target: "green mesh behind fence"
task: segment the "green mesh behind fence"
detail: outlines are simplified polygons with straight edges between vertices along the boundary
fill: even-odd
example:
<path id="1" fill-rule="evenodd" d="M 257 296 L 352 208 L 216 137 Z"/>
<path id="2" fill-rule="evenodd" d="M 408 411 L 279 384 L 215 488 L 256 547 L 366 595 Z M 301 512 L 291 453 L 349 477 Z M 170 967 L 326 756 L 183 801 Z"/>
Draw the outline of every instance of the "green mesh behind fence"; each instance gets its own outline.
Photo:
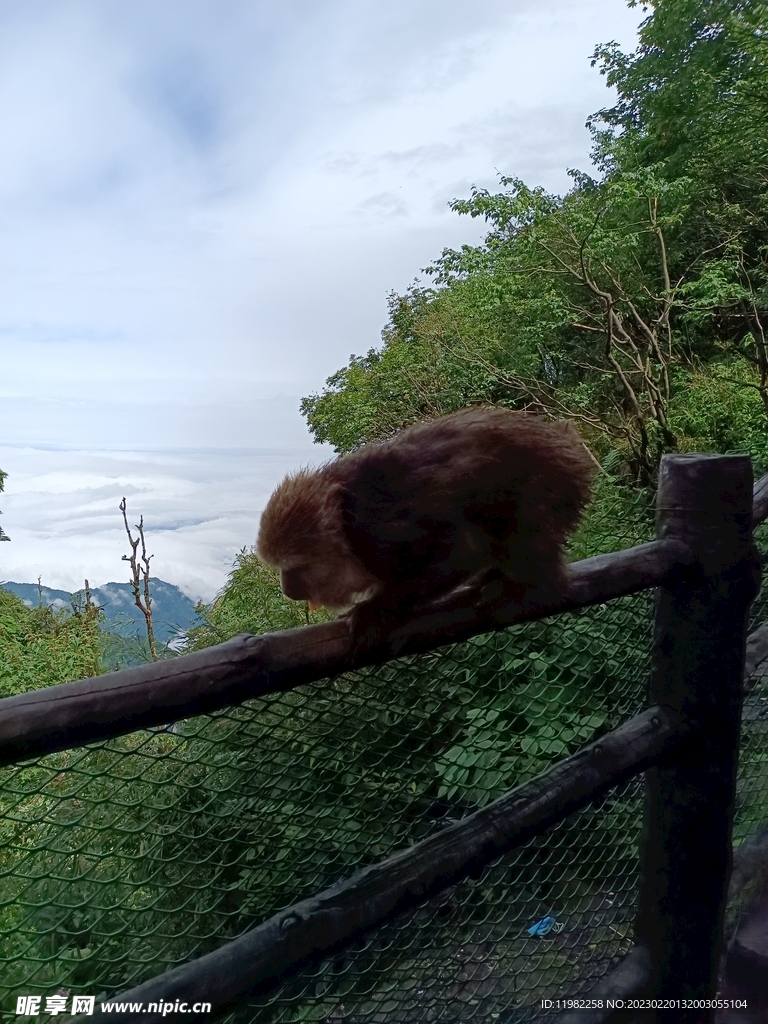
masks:
<path id="1" fill-rule="evenodd" d="M 651 647 L 652 597 L 645 593 L 579 612 L 516 627 L 417 658 L 407 658 L 207 716 L 0 770 L 0 1007 L 12 1012 L 17 994 L 53 995 L 59 989 L 90 995 L 118 992 L 217 947 L 288 905 L 472 812 L 644 707 Z M 383 1022 L 524 1020 L 540 1015 L 539 1000 L 582 994 L 629 949 L 638 882 L 637 852 L 641 821 L 641 783 L 636 780 L 488 867 L 477 879 L 464 881 L 263 997 L 250 999 L 228 1016 L 239 1021 Z M 750 834 L 768 818 L 764 700 L 768 689 L 760 682 L 747 701 L 736 838 Z M 548 916 L 556 922 L 547 935 L 531 936 L 527 929 Z"/>
<path id="2" fill-rule="evenodd" d="M 638 880 L 636 849 L 642 810 L 640 783 L 635 780 L 599 804 L 584 811 L 491 865 L 476 881 L 464 881 L 418 909 L 381 928 L 342 955 L 306 971 L 269 998 L 253 999 L 231 1019 L 243 1021 L 320 1021 L 407 1024 L 418 1021 L 451 1022 L 520 1021 L 552 1016 L 542 1010 L 541 1000 L 571 998 L 583 992 L 630 949 Z M 549 917 L 557 922 L 547 936 L 530 936 L 528 927 Z"/>

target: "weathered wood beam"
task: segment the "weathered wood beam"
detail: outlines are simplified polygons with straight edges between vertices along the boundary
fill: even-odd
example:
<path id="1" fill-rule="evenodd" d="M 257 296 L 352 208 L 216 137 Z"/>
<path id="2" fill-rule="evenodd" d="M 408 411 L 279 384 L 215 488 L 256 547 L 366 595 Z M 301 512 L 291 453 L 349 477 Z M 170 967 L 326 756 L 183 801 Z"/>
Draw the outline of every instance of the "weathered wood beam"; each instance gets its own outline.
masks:
<path id="1" fill-rule="evenodd" d="M 625 1011 L 614 1011 L 605 1005 L 606 998 L 625 998 L 647 994 L 658 968 L 653 962 L 658 953 L 657 947 L 653 956 L 647 946 L 637 944 L 616 968 L 597 983 L 584 996 L 585 1000 L 598 999 L 604 1003 L 601 1009 L 578 1010 L 558 1015 L 558 1020 L 565 1024 L 604 1024 L 608 1021 L 619 1020 L 626 1016 Z M 761 860 L 762 847 L 759 843 L 743 844 L 734 857 L 734 866 L 727 897 L 732 898 L 743 883 L 743 874 L 756 872 L 755 863 Z M 745 684 L 768 654 L 768 624 L 762 626 L 746 639 L 746 653 L 742 677 Z M 768 516 L 768 474 L 756 482 L 753 488 L 753 507 L 752 522 L 755 526 Z M 660 490 L 663 506 L 660 512 L 660 525 L 664 530 L 668 513 L 675 512 L 665 504 L 670 498 L 668 482 L 666 495 L 664 485 Z M 680 501 L 678 505 L 685 506 L 691 502 Z"/>
<path id="2" fill-rule="evenodd" d="M 671 1014 L 671 1019 L 710 1024 L 715 1013 L 705 1002 L 715 996 L 731 857 L 748 610 L 760 586 L 760 565 L 752 541 L 753 482 L 750 460 L 744 456 L 667 455 L 661 461 L 657 502 L 657 528 L 661 539 L 676 539 L 696 555 L 694 566 L 671 577 L 657 591 L 650 701 L 675 710 L 697 729 L 690 739 L 651 768 L 646 777 L 646 832 L 643 851 L 643 872 L 636 928 L 637 943 L 649 949 L 652 968 L 649 996 L 703 1000 L 699 1010 Z"/>
<path id="3" fill-rule="evenodd" d="M 654 706 L 477 812 L 308 899 L 283 910 L 259 926 L 217 950 L 167 972 L 117 996 L 113 1001 L 138 1003 L 186 1001 L 211 1001 L 214 1015 L 243 998 L 250 990 L 268 988 L 307 959 L 325 956 L 357 936 L 485 867 L 489 862 L 581 808 L 645 768 L 687 735 L 681 715 Z M 120 1013 L 121 1024 L 160 1022 L 161 1015 Z"/>
<path id="4" fill-rule="evenodd" d="M 43 689 L 0 700 L 0 764 L 6 764 L 168 723 L 332 676 L 344 671 L 387 660 L 395 650 L 398 655 L 427 651 L 517 622 L 584 607 L 661 585 L 675 566 L 691 561 L 687 550 L 676 541 L 657 541 L 573 563 L 570 596 L 559 604 L 532 606 L 521 613 L 516 605 L 505 606 L 498 596 L 489 603 L 482 586 L 461 588 L 392 633 L 385 648 L 367 651 L 359 647 L 352 657 L 353 641 L 345 620 L 257 636 L 243 634 L 223 644 L 174 659 Z M 768 473 L 754 487 L 753 522 L 768 517 Z"/>
<path id="5" fill-rule="evenodd" d="M 0 765 L 176 721 L 336 675 L 341 672 L 388 659 L 393 648 L 400 654 L 423 652 L 521 621 L 606 601 L 657 584 L 686 554 L 679 545 L 655 542 L 574 563 L 571 596 L 557 604 L 532 606 L 521 613 L 517 606 L 505 606 L 497 594 L 491 607 L 479 587 L 462 587 L 406 624 L 393 631 L 385 648 L 360 649 L 352 656 L 353 640 L 345 620 L 257 636 L 243 634 L 221 645 L 165 661 L 21 694 L 0 700 Z"/>
<path id="6" fill-rule="evenodd" d="M 754 485 L 753 490 L 752 519 L 754 528 L 763 522 L 768 516 L 768 474 L 764 474 Z"/>

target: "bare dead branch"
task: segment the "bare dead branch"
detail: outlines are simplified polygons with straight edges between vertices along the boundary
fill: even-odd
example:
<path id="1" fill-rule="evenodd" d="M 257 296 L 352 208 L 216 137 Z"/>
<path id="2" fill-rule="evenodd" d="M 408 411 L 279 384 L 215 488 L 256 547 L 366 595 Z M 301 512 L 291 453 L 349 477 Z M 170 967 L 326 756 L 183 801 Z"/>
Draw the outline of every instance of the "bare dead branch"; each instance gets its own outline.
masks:
<path id="1" fill-rule="evenodd" d="M 134 539 L 127 521 L 127 499 L 123 497 L 119 507 L 123 517 L 125 528 L 131 548 L 131 555 L 122 555 L 122 560 L 129 562 L 131 569 L 131 586 L 133 591 L 135 603 L 145 618 L 148 642 L 152 659 L 157 663 L 158 657 L 152 619 L 150 588 L 150 561 L 153 556 L 147 554 L 144 535 L 143 516 L 135 527 L 138 532 L 138 537 Z M 141 544 L 141 565 L 137 556 L 137 550 Z"/>

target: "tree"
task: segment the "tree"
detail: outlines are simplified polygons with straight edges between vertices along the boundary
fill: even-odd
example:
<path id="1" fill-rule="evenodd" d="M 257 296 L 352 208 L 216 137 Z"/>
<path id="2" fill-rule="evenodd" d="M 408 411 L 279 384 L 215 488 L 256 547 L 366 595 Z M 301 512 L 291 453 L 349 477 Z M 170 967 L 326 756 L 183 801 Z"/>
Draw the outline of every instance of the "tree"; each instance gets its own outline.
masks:
<path id="1" fill-rule="evenodd" d="M 144 616 L 146 624 L 147 637 L 151 656 L 153 661 L 159 661 L 152 619 L 150 585 L 150 561 L 153 556 L 147 554 L 144 534 L 143 515 L 136 527 L 139 536 L 134 540 L 127 519 L 127 506 L 125 496 L 119 506 L 123 519 L 125 528 L 131 548 L 131 554 L 121 556 L 123 560 L 129 562 L 131 569 L 131 583 L 135 603 Z M 141 565 L 137 557 L 137 548 L 141 543 Z"/>
<path id="2" fill-rule="evenodd" d="M 4 483 L 7 475 L 4 471 L 0 470 L 0 492 L 4 491 Z M 0 542 L 5 541 L 10 541 L 11 539 L 0 526 Z"/>
<path id="3" fill-rule="evenodd" d="M 618 93 L 618 103 L 591 118 L 600 181 L 574 170 L 572 190 L 562 198 L 503 176 L 498 194 L 479 189 L 451 205 L 457 213 L 485 218 L 490 229 L 481 245 L 445 251 L 426 272 L 433 284 L 393 298 L 382 348 L 356 358 L 330 378 L 323 393 L 306 398 L 301 406 L 317 439 L 331 441 L 341 452 L 386 435 L 413 420 L 477 402 L 493 402 L 575 419 L 599 455 L 617 452 L 635 483 L 653 483 L 659 458 L 666 451 L 731 447 L 735 438 L 710 416 L 691 409 L 692 389 L 728 392 L 727 403 L 742 405 L 751 438 L 756 420 L 768 417 L 768 355 L 765 344 L 768 135 L 764 110 L 768 95 L 765 55 L 766 5 L 755 2 L 657 0 L 642 27 L 637 51 L 626 56 L 613 43 L 597 48 L 594 59 Z M 768 456 L 758 440 L 757 457 Z"/>
<path id="4" fill-rule="evenodd" d="M 609 177 L 622 169 L 657 167 L 668 182 L 684 176 L 689 181 L 686 213 L 676 229 L 670 255 L 673 276 L 686 274 L 680 295 L 686 304 L 681 319 L 700 355 L 705 358 L 719 352 L 747 362 L 753 369 L 753 380 L 740 386 L 755 388 L 768 414 L 768 359 L 765 336 L 768 283 L 766 275 L 768 152 L 768 7 L 760 0 L 656 0 L 641 28 L 637 51 L 626 56 L 613 43 L 596 48 L 593 60 L 619 95 L 616 104 L 595 114 L 591 120 L 597 161 Z"/>
<path id="5" fill-rule="evenodd" d="M 597 46 L 592 59 L 618 94 L 615 106 L 598 111 L 589 121 L 595 134 L 597 164 L 606 170 L 622 166 L 648 166 L 663 163 L 673 178 L 692 174 L 695 179 L 716 185 L 721 193 L 734 195 L 740 183 L 750 194 L 755 174 L 761 175 L 767 156 L 765 121 L 768 110 L 768 82 L 766 78 L 768 11 L 762 0 L 651 0 L 642 6 L 652 11 L 639 28 L 639 47 L 631 54 L 622 53 L 615 42 Z"/>

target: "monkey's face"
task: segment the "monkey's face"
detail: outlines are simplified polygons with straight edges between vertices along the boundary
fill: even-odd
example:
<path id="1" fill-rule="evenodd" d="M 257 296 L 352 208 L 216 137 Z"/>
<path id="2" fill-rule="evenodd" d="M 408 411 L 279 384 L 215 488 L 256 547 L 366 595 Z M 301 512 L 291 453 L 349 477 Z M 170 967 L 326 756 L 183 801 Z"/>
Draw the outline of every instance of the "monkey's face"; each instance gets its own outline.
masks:
<path id="1" fill-rule="evenodd" d="M 332 555 L 326 554 L 324 558 L 318 555 L 314 562 L 289 565 L 281 568 L 281 588 L 284 594 L 292 600 L 307 600 L 312 608 L 322 605 L 331 610 L 342 610 L 372 598 L 381 588 L 381 582 L 367 572 L 354 556 Z"/>

